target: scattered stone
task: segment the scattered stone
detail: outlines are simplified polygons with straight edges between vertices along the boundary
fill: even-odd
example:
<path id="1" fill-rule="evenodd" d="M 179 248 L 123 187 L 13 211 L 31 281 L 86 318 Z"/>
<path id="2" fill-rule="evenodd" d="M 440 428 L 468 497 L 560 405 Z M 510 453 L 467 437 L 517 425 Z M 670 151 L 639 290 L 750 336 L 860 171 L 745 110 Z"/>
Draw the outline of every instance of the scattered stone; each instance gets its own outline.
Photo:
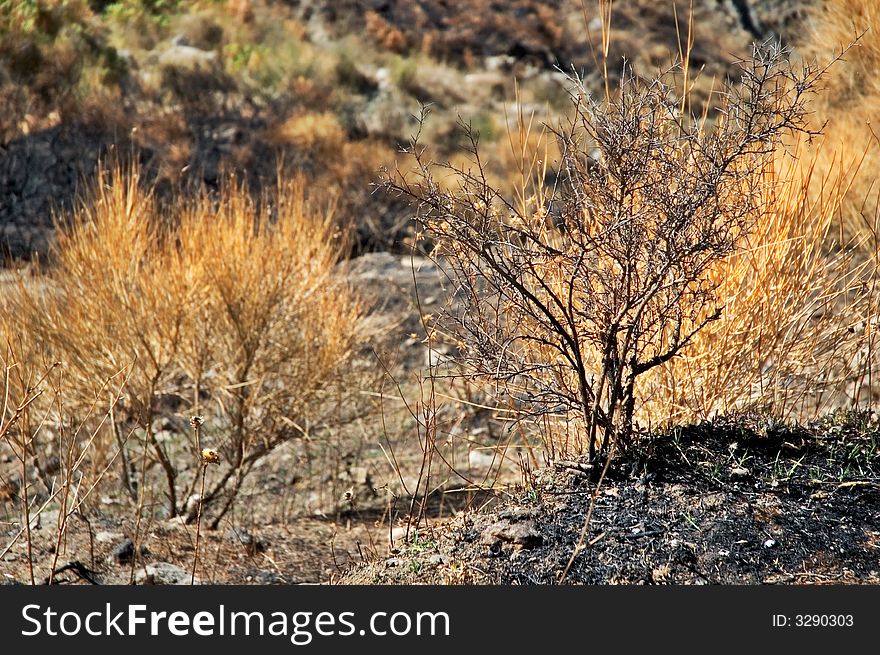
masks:
<path id="1" fill-rule="evenodd" d="M 762 545 L 766 548 L 771 548 L 776 547 L 777 543 L 774 539 L 770 538 L 768 538 Z"/>
<path id="2" fill-rule="evenodd" d="M 400 526 L 392 529 L 390 535 L 390 542 L 394 547 L 398 547 L 407 543 L 407 539 L 412 540 L 417 534 L 416 528 L 409 528 L 406 526 Z"/>
<path id="3" fill-rule="evenodd" d="M 257 570 L 248 574 L 245 578 L 247 582 L 259 585 L 285 584 L 286 580 L 276 572 L 264 570 Z"/>
<path id="4" fill-rule="evenodd" d="M 529 520 L 512 522 L 507 519 L 502 519 L 486 527 L 481 534 L 481 543 L 490 544 L 500 542 L 511 543 L 526 549 L 538 547 L 543 543 L 543 537 L 538 531 L 534 520 Z"/>
<path id="5" fill-rule="evenodd" d="M 95 541 L 98 543 L 111 543 L 118 542 L 124 538 L 123 534 L 119 532 L 106 531 L 102 531 L 95 534 Z"/>
<path id="6" fill-rule="evenodd" d="M 402 560 L 399 558 L 389 558 L 385 560 L 385 566 L 388 568 L 398 567 L 402 564 Z"/>
<path id="7" fill-rule="evenodd" d="M 140 585 L 187 585 L 191 583 L 192 578 L 192 574 L 177 566 L 166 562 L 159 562 L 146 565 L 146 567 L 137 571 L 135 575 L 135 584 Z M 194 584 L 201 584 L 200 580 L 196 576 Z"/>
<path id="8" fill-rule="evenodd" d="M 751 474 L 750 473 L 749 469 L 742 467 L 738 466 L 731 469 L 731 477 L 745 477 Z"/>
<path id="9" fill-rule="evenodd" d="M 497 459 L 496 454 L 491 451 L 471 450 L 468 454 L 468 464 L 471 469 L 486 469 L 492 466 L 492 465 Z"/>
<path id="10" fill-rule="evenodd" d="M 169 66 L 186 70 L 212 70 L 217 61 L 217 56 L 216 52 L 203 50 L 195 47 L 180 43 L 176 44 L 172 44 L 163 52 L 158 55 L 158 64 L 161 66 Z"/>
<path id="11" fill-rule="evenodd" d="M 44 460 L 36 459 L 35 464 L 42 475 L 47 476 L 52 476 L 59 472 L 61 468 L 61 461 L 57 455 L 52 454 L 44 458 Z"/>
<path id="12" fill-rule="evenodd" d="M 121 564 L 131 563 L 135 550 L 133 541 L 126 537 L 122 542 L 118 543 L 113 549 L 111 555 L 112 559 Z"/>
<path id="13" fill-rule="evenodd" d="M 199 494 L 193 494 L 187 498 L 184 509 L 184 513 L 186 522 L 190 522 L 195 521 L 198 515 L 202 496 Z"/>
<path id="14" fill-rule="evenodd" d="M 110 555 L 107 559 L 110 564 L 118 564 L 123 565 L 131 563 L 135 553 L 134 544 L 131 539 L 126 537 L 113 548 Z M 141 544 L 138 550 L 142 557 L 148 555 L 149 551 L 146 545 Z"/>
<path id="15" fill-rule="evenodd" d="M 46 528 L 53 531 L 58 529 L 58 524 L 60 513 L 56 508 L 39 513 L 31 519 L 31 523 L 32 529 L 37 529 Z"/>
<path id="16" fill-rule="evenodd" d="M 243 547 L 246 552 L 252 555 L 266 550 L 269 544 L 264 540 L 256 537 L 246 528 L 230 528 L 225 535 L 226 540 L 233 544 L 237 544 Z"/>
<path id="17" fill-rule="evenodd" d="M 473 428 L 469 431 L 467 436 L 469 441 L 473 442 L 484 439 L 487 437 L 490 437 L 490 432 L 489 428 L 485 425 L 481 425 Z"/>
<path id="18" fill-rule="evenodd" d="M 254 536 L 245 528 L 230 528 L 225 535 L 226 540 L 232 543 L 236 543 L 246 547 L 254 542 Z"/>
<path id="19" fill-rule="evenodd" d="M 369 469 L 366 467 L 353 467 L 348 470 L 348 475 L 351 481 L 356 484 L 366 485 L 370 485 L 371 481 Z"/>
<path id="20" fill-rule="evenodd" d="M 429 559 L 429 563 L 436 566 L 444 565 L 449 562 L 449 558 L 443 555 L 439 554 L 433 554 Z"/>
<path id="21" fill-rule="evenodd" d="M 166 528 L 174 532 L 178 532 L 186 529 L 186 526 L 188 521 L 187 516 L 179 515 L 167 519 L 164 524 Z"/>
<path id="22" fill-rule="evenodd" d="M 162 444 L 173 443 L 177 437 L 177 436 L 173 431 L 169 430 L 161 430 L 154 433 L 154 437 L 156 441 Z"/>

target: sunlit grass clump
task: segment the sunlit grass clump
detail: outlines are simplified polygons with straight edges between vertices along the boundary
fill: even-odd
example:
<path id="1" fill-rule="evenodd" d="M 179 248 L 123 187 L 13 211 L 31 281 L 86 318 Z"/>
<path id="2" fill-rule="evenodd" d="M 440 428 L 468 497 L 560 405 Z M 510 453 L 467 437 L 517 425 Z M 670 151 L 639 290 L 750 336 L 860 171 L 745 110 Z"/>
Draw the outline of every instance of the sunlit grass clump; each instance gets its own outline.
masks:
<path id="1" fill-rule="evenodd" d="M 850 194 L 853 171 L 838 163 L 824 177 L 817 170 L 830 155 L 827 147 L 811 157 L 798 151 L 782 152 L 765 172 L 760 220 L 735 253 L 714 266 L 710 274 L 724 312 L 695 337 L 690 347 L 665 365 L 642 389 L 646 399 L 643 420 L 654 425 L 687 423 L 711 418 L 720 413 L 751 410 L 791 420 L 807 420 L 838 407 L 871 402 L 876 394 L 874 350 L 877 303 L 877 244 L 863 238 L 839 242 L 837 222 Z"/>
<path id="2" fill-rule="evenodd" d="M 257 201 L 241 185 L 231 182 L 216 195 L 160 203 L 142 182 L 138 171 L 117 167 L 102 174 L 93 194 L 60 228 L 52 265 L 38 283 L 21 282 L 4 302 L 5 332 L 17 336 L 19 352 L 33 358 L 60 362 L 64 369 L 64 402 L 86 408 L 93 402 L 96 382 L 123 374 L 126 378 L 124 398 L 116 409 L 118 435 L 130 430 L 143 441 L 128 450 L 143 450 L 165 475 L 168 512 L 180 514 L 193 491 L 200 446 L 217 447 L 225 464 L 209 483 L 204 502 L 208 507 L 222 500 L 218 516 L 224 514 L 246 474 L 260 458 L 285 441 L 308 433 L 335 394 L 351 388 L 350 359 L 360 328 L 361 309 L 346 282 L 333 271 L 345 245 L 331 214 L 316 209 L 307 199 L 303 183 L 296 178 L 280 180 L 277 189 Z M 192 414 L 206 417 L 201 445 L 190 435 L 187 421 Z M 164 426 L 179 424 L 173 441 L 157 438 L 159 418 Z M 104 438 L 115 439 L 110 429 Z"/>

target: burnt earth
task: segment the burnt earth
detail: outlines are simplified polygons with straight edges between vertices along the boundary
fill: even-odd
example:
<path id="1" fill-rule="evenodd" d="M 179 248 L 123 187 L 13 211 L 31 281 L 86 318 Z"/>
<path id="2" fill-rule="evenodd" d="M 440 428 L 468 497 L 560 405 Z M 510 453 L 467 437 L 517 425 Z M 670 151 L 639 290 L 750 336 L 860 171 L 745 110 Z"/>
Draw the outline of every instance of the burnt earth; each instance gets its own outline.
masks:
<path id="1" fill-rule="evenodd" d="M 597 492 L 596 475 L 566 465 L 533 471 L 530 483 L 492 511 L 463 513 L 446 523 L 423 529 L 394 555 L 354 569 L 339 581 L 346 583 L 571 584 L 729 584 L 880 583 L 880 478 L 878 433 L 868 420 L 830 419 L 800 429 L 740 416 L 656 436 L 641 453 L 631 452 L 613 462 Z M 589 528 L 580 540 L 591 499 L 596 500 Z M 579 542 L 584 545 L 568 567 Z"/>

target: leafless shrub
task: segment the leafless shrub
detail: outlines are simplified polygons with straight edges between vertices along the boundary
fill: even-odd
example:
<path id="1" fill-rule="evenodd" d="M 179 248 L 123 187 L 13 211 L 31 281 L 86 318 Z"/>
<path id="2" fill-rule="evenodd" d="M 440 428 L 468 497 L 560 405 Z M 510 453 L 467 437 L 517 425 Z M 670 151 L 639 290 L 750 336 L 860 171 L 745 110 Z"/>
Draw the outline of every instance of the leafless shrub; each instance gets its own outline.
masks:
<path id="1" fill-rule="evenodd" d="M 793 66 L 782 48 L 767 45 L 755 48 L 753 59 L 741 63 L 741 79 L 725 83 L 716 93 L 716 118 L 686 116 L 687 103 L 675 91 L 676 67 L 652 80 L 639 79 L 627 69 L 617 92 L 597 101 L 577 79 L 572 119 L 551 129 L 562 151 L 553 183 L 547 183 L 549 163 L 535 156 L 530 165 L 532 182 L 514 195 L 487 182 L 476 133 L 468 129 L 472 160 L 470 167 L 431 163 L 415 137 L 411 150 L 417 169 L 387 177 L 385 188 L 414 200 L 427 234 L 435 240 L 453 286 L 454 303 L 436 328 L 451 334 L 470 373 L 493 382 L 518 403 L 524 417 L 562 416 L 570 434 L 566 448 L 589 453 L 591 460 L 604 455 L 616 439 L 625 446 L 633 432 L 638 378 L 678 356 L 701 330 L 720 317 L 725 309 L 716 292 L 720 283 L 708 274 L 718 262 L 732 254 L 763 217 L 767 178 L 764 173 L 786 136 L 806 131 L 807 99 L 825 69 Z"/>

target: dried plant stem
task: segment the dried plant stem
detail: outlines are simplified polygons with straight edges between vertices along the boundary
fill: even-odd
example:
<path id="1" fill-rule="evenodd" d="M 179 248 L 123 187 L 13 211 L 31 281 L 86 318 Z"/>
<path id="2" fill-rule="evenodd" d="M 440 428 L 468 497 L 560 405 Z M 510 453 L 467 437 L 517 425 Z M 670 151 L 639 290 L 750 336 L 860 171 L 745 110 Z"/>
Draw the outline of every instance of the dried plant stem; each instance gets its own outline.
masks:
<path id="1" fill-rule="evenodd" d="M 20 443 L 22 455 L 20 458 L 21 492 L 22 512 L 23 516 L 26 540 L 27 558 L 28 570 L 31 586 L 36 585 L 33 567 L 33 559 L 32 542 L 28 493 L 29 484 L 27 475 L 28 473 L 26 464 L 27 460 L 27 445 L 25 441 L 25 434 L 21 431 L 21 443 Z"/>
<path id="2" fill-rule="evenodd" d="M 110 410 L 110 424 L 120 454 L 121 470 L 121 480 L 124 488 L 133 501 L 137 501 L 137 491 L 132 482 L 131 475 L 131 465 L 129 457 L 125 449 L 125 440 L 122 438 L 120 426 L 116 419 L 115 404 L 116 404 L 111 395 Z"/>
<path id="3" fill-rule="evenodd" d="M 63 476 L 61 499 L 61 504 L 58 513 L 55 545 L 48 580 L 49 585 L 53 584 L 63 539 L 65 535 L 71 489 L 72 475 L 74 467 L 73 456 L 74 440 L 68 440 L 67 448 L 65 448 L 65 440 L 66 428 L 65 424 L 62 398 L 57 384 L 55 390 L 55 400 L 57 404 L 58 420 L 58 438 L 59 454 L 64 454 L 65 458 L 61 463 Z"/>
<path id="4" fill-rule="evenodd" d="M 146 437 L 143 438 L 143 448 L 141 454 L 141 463 L 140 478 L 138 482 L 139 492 L 136 507 L 136 514 L 135 527 L 133 541 L 136 554 L 138 551 L 141 534 L 141 527 L 146 497 L 147 486 L 146 481 L 146 474 L 148 455 L 148 443 Z M 137 557 L 132 557 L 129 582 L 134 583 L 134 574 L 137 561 Z"/>
<path id="5" fill-rule="evenodd" d="M 196 533 L 195 548 L 192 571 L 191 580 L 190 584 L 194 586 L 197 566 L 199 558 L 201 520 L 206 478 L 207 462 L 201 463 L 201 484 L 196 521 Z"/>
<path id="6" fill-rule="evenodd" d="M 595 507 L 601 487 L 614 456 L 614 451 L 618 442 L 612 442 L 609 455 L 605 462 L 599 478 L 591 498 L 587 513 L 578 540 L 559 582 L 561 585 L 565 580 L 575 560 L 584 547 L 584 543 L 590 527 Z"/>
<path id="7" fill-rule="evenodd" d="M 29 578 L 32 586 L 36 584 L 33 566 L 33 555 L 31 529 L 31 518 L 27 461 L 33 439 L 28 418 L 31 405 L 43 394 L 42 386 L 56 365 L 50 366 L 36 382 L 26 376 L 21 369 L 11 342 L 7 342 L 6 355 L 4 359 L 4 382 L 2 411 L 0 411 L 0 439 L 7 439 L 20 465 L 20 496 L 22 508 L 23 526 L 18 536 L 24 533 L 26 538 L 27 558 Z M 13 386 L 12 372 L 15 371 L 17 383 L 22 395 L 16 399 L 11 398 Z M 18 436 L 17 444 L 9 437 L 16 432 Z"/>

